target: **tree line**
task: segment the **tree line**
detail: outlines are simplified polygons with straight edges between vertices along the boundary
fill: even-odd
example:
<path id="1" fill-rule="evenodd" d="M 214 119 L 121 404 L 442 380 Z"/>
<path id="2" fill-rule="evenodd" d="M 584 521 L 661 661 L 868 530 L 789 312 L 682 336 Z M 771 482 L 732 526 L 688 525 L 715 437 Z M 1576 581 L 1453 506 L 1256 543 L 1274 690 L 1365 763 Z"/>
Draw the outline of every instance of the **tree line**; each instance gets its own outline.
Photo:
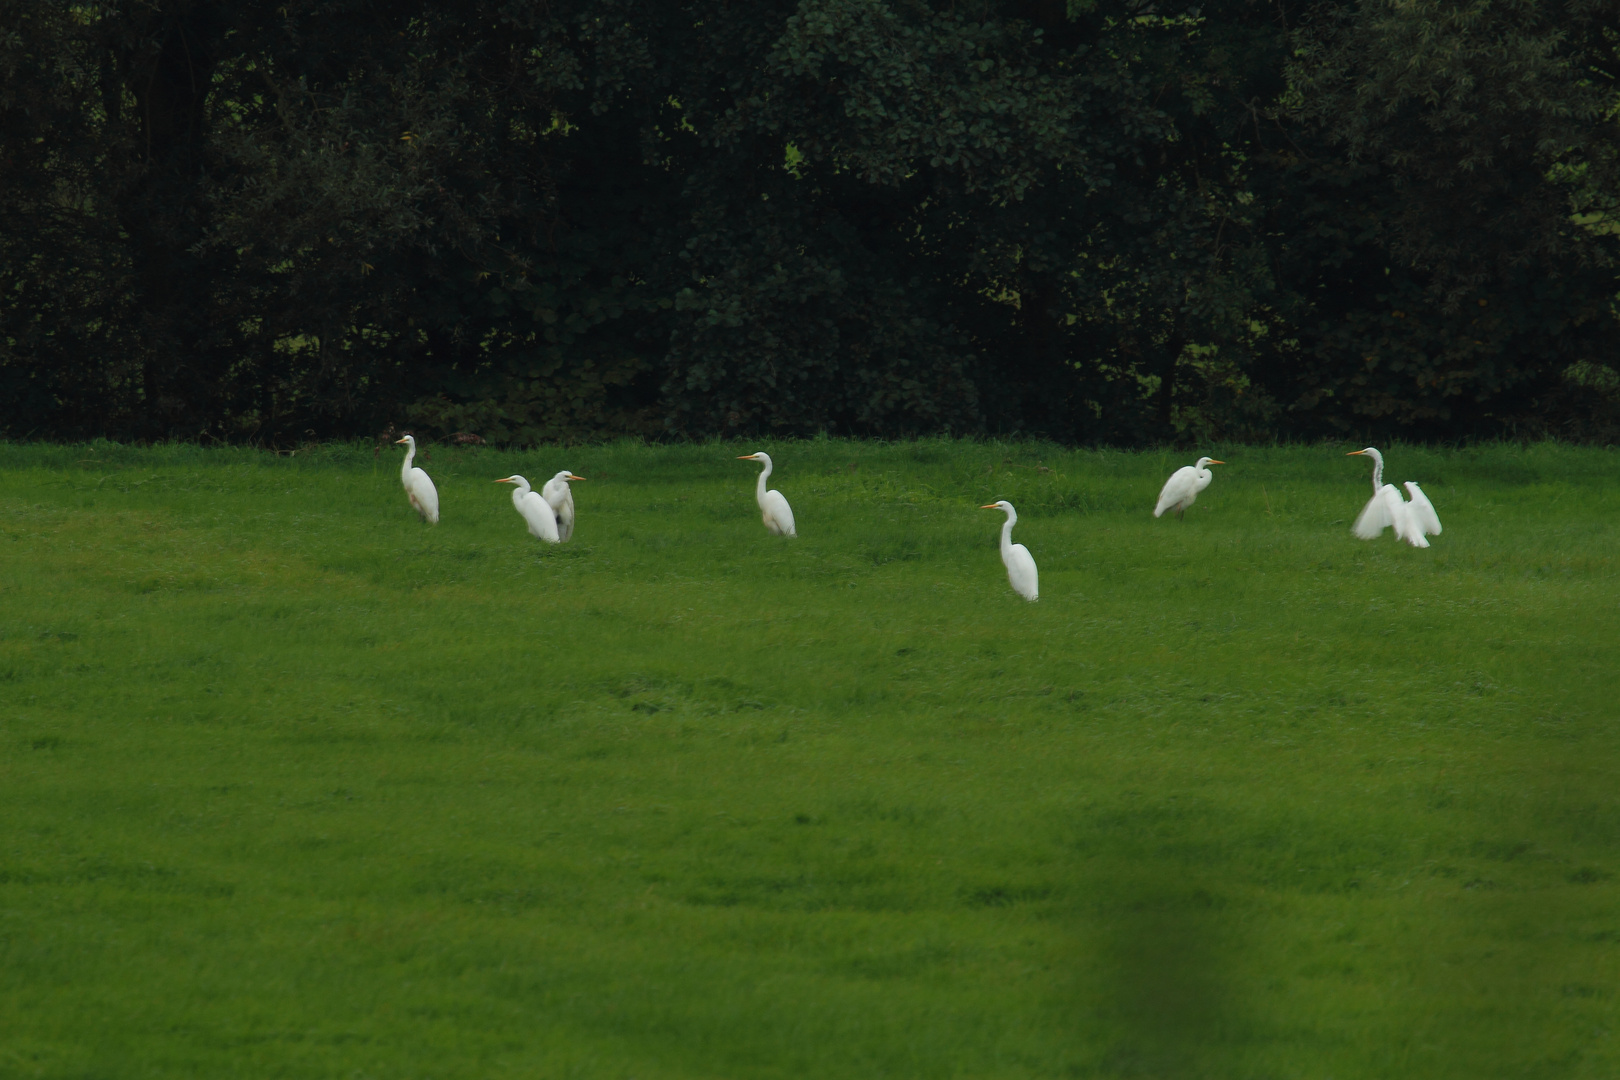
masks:
<path id="1" fill-rule="evenodd" d="M 275 444 L 404 428 L 514 443 L 609 436 L 1016 434 L 1092 443 L 1347 436 L 1447 439 L 1520 434 L 1613 440 L 1620 431 L 1616 175 L 1620 2 L 1507 0 L 472 0 L 0 0 L 0 432 L 11 438 L 215 439 Z"/>

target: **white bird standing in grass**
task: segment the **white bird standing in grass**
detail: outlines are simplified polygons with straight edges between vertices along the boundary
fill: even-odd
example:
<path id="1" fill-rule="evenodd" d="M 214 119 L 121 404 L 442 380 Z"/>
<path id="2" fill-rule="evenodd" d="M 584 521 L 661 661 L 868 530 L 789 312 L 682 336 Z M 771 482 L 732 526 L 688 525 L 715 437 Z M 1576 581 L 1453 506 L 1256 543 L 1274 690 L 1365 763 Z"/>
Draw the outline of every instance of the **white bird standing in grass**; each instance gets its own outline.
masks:
<path id="1" fill-rule="evenodd" d="M 1185 466 L 1174 472 L 1163 487 L 1154 512 L 1155 518 L 1159 517 L 1168 510 L 1173 511 L 1180 517 L 1195 501 L 1198 494 L 1208 487 L 1212 480 L 1212 474 L 1206 466 L 1225 462 L 1202 456 L 1195 466 Z"/>
<path id="2" fill-rule="evenodd" d="M 537 538 L 553 543 L 560 542 L 556 516 L 550 505 L 537 493 L 532 490 L 530 482 L 519 474 L 493 481 L 497 483 L 510 483 L 516 485 L 512 493 L 512 499 L 514 506 L 527 524 L 529 533 Z"/>
<path id="3" fill-rule="evenodd" d="M 773 464 L 770 456 L 762 451 L 754 454 L 739 456 L 738 460 L 756 460 L 762 462 L 764 466 L 757 480 L 756 499 L 761 511 L 764 525 L 771 534 L 792 537 L 796 537 L 795 523 L 792 511 L 786 499 L 779 491 L 767 489 L 766 483 L 773 470 Z"/>
<path id="4" fill-rule="evenodd" d="M 1404 486 L 1410 495 L 1410 501 L 1405 500 L 1393 485 L 1382 483 L 1383 458 L 1377 449 L 1370 447 L 1350 452 L 1346 456 L 1370 455 L 1374 463 L 1372 478 L 1373 495 L 1353 525 L 1352 530 L 1357 537 L 1370 540 L 1378 537 L 1386 527 L 1392 527 L 1396 537 L 1416 547 L 1426 548 L 1430 545 L 1425 535 L 1439 535 L 1443 529 L 1433 506 L 1416 482 L 1405 482 Z"/>
<path id="5" fill-rule="evenodd" d="M 1013 590 L 1030 602 L 1038 600 L 1038 571 L 1032 556 L 1024 545 L 1011 543 L 1012 529 L 1017 520 L 1016 511 L 1010 502 L 1002 500 L 979 507 L 983 509 L 999 509 L 1005 511 L 1007 516 L 1001 533 L 1000 546 L 1002 559 L 1007 570 L 1009 581 Z"/>
<path id="6" fill-rule="evenodd" d="M 554 512 L 556 519 L 559 543 L 567 541 L 572 537 L 575 520 L 575 511 L 569 481 L 581 481 L 587 479 L 573 474 L 568 470 L 563 470 L 547 481 L 541 491 L 541 496 Z"/>
<path id="7" fill-rule="evenodd" d="M 440 521 L 438 496 L 434 485 L 423 469 L 412 466 L 416 450 L 414 436 L 406 435 L 395 442 L 407 446 L 401 472 L 402 483 L 412 506 L 421 516 L 424 521 L 430 524 L 436 524 Z"/>

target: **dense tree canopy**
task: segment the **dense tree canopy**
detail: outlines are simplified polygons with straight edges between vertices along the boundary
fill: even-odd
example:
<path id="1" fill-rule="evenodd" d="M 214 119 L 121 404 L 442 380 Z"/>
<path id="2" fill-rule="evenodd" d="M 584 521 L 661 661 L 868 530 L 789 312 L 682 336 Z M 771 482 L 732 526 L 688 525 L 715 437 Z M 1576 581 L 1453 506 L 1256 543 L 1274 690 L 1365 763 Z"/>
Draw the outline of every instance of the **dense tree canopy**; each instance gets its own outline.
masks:
<path id="1" fill-rule="evenodd" d="M 0 1 L 0 429 L 11 435 L 288 441 L 406 427 L 521 442 L 606 435 L 1025 433 L 1083 442 L 1390 433 L 1415 438 L 1546 432 L 1612 439 L 1620 424 L 1616 354 L 1618 1 L 1369 0 L 1337 4 L 1120 0 L 174 0 Z"/>

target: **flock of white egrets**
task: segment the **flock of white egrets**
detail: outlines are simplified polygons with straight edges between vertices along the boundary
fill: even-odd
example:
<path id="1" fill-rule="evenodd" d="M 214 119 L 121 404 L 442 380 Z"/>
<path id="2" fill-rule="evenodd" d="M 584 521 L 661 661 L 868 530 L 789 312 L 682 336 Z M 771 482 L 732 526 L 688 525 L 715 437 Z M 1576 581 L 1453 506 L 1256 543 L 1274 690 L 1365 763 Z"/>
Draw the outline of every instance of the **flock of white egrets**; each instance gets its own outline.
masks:
<path id="1" fill-rule="evenodd" d="M 1391 527 L 1395 537 L 1421 549 L 1429 547 L 1427 536 L 1441 534 L 1441 525 L 1433 505 L 1416 482 L 1404 482 L 1410 499 L 1403 498 L 1395 485 L 1382 483 L 1383 460 L 1379 450 L 1370 447 L 1347 454 L 1370 456 L 1373 461 L 1373 495 L 1352 526 L 1352 532 L 1362 539 L 1374 539 Z M 494 481 L 514 485 L 512 501 L 532 536 L 555 544 L 571 539 L 576 513 L 569 483 L 586 479 L 564 469 L 553 476 L 537 494 L 525 477 L 516 474 Z M 1017 515 L 1012 504 L 1004 499 L 979 508 L 1004 510 L 1006 517 L 1000 537 L 1001 556 L 1013 590 L 1029 601 L 1038 600 L 1038 570 L 1029 549 L 1010 540 Z M 1213 479 L 1208 466 L 1226 462 L 1202 456 L 1195 465 L 1180 468 L 1165 482 L 1153 514 L 1156 518 L 1171 510 L 1180 518 Z M 769 455 L 762 452 L 738 457 L 763 463 L 757 482 L 756 498 L 766 530 L 775 536 L 797 536 L 791 505 L 780 492 L 766 487 L 774 465 Z M 413 465 L 416 448 L 414 437 L 407 435 L 396 441 L 407 448 L 401 471 L 402 482 L 412 506 L 428 524 L 440 521 L 437 490 L 425 471 Z"/>

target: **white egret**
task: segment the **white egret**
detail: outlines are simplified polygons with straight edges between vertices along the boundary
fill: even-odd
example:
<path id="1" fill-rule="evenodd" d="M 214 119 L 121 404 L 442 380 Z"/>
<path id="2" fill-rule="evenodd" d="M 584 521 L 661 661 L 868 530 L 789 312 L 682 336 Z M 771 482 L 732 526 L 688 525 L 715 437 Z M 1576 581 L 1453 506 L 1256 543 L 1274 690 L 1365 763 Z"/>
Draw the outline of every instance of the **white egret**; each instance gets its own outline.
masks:
<path id="1" fill-rule="evenodd" d="M 779 491 L 767 489 L 766 483 L 773 470 L 773 464 L 770 456 L 762 451 L 754 454 L 739 456 L 738 460 L 756 460 L 762 462 L 764 466 L 757 480 L 756 499 L 761 511 L 764 525 L 771 534 L 792 537 L 796 537 L 795 523 L 792 511 L 786 499 Z"/>
<path id="2" fill-rule="evenodd" d="M 510 483 L 516 485 L 511 495 L 514 506 L 527 524 L 529 533 L 537 538 L 553 543 L 560 542 L 556 516 L 551 507 L 539 494 L 533 491 L 528 480 L 520 475 L 515 475 L 495 480 L 496 483 Z"/>
<path id="3" fill-rule="evenodd" d="M 1168 510 L 1175 512 L 1179 518 L 1194 503 L 1198 494 L 1208 487 L 1212 480 L 1212 474 L 1206 466 L 1225 462 L 1207 457 L 1200 457 L 1195 466 L 1185 466 L 1174 472 L 1163 487 L 1154 512 L 1156 519 Z"/>
<path id="4" fill-rule="evenodd" d="M 1014 591 L 1032 603 L 1038 599 L 1038 571 L 1032 556 L 1024 545 L 1011 543 L 1012 529 L 1017 520 L 1016 511 L 1010 502 L 1002 500 L 979 507 L 983 509 L 999 509 L 1005 511 L 1007 516 L 1001 533 L 1000 546 L 1002 559 L 1007 570 L 1009 581 Z"/>
<path id="5" fill-rule="evenodd" d="M 1350 452 L 1346 456 L 1366 455 L 1372 458 L 1374 465 L 1372 477 L 1373 495 L 1353 525 L 1352 532 L 1361 539 L 1376 539 L 1386 527 L 1392 527 L 1396 537 L 1416 547 L 1425 548 L 1430 546 L 1425 535 L 1439 535 L 1443 529 L 1433 506 L 1416 482 L 1404 482 L 1411 501 L 1405 500 L 1393 485 L 1382 483 L 1383 459 L 1378 449 L 1370 447 Z"/>
<path id="6" fill-rule="evenodd" d="M 412 506 L 428 524 L 436 524 L 440 521 L 438 496 L 435 486 L 423 469 L 412 466 L 416 450 L 414 436 L 406 435 L 395 442 L 407 446 L 401 472 L 402 483 Z"/>
<path id="7" fill-rule="evenodd" d="M 563 470 L 547 481 L 540 493 L 542 497 L 552 509 L 556 517 L 559 542 L 569 541 L 573 533 L 575 518 L 575 511 L 569 481 L 581 481 L 587 479 L 573 474 L 568 470 Z"/>

